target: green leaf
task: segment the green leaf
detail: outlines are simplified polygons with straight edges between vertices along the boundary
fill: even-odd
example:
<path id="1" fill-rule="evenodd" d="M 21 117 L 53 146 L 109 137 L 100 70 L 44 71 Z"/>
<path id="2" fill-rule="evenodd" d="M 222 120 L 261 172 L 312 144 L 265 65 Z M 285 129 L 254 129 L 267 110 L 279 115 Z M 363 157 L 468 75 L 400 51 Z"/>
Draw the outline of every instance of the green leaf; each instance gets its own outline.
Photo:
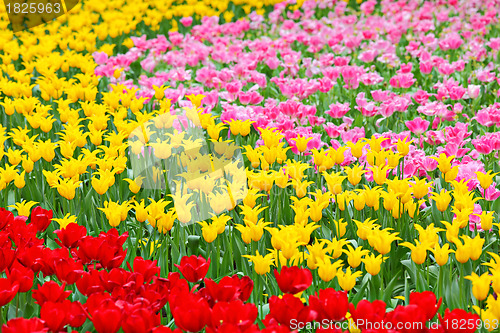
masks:
<path id="1" fill-rule="evenodd" d="M 399 285 L 397 284 L 402 284 L 401 278 L 400 275 L 402 271 L 402 269 L 400 269 L 394 276 L 387 286 L 383 289 L 383 300 L 387 303 L 392 299 L 394 289 Z"/>
<path id="2" fill-rule="evenodd" d="M 368 286 L 370 280 L 369 275 L 368 273 L 363 280 L 361 285 L 357 291 L 352 301 L 351 302 L 356 306 L 365 296 L 365 292 Z"/>

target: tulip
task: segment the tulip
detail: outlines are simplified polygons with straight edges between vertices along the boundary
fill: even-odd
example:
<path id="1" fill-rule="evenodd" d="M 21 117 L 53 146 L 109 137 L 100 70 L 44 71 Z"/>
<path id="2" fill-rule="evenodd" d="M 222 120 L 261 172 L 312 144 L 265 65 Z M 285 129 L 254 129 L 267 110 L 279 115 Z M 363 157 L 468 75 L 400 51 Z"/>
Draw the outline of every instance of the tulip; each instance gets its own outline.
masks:
<path id="1" fill-rule="evenodd" d="M 30 290 L 33 286 L 34 272 L 29 268 L 25 267 L 16 260 L 9 270 L 10 279 L 15 282 L 19 283 L 19 288 L 18 292 L 24 293 Z"/>
<path id="2" fill-rule="evenodd" d="M 493 182 L 493 178 L 499 173 L 494 173 L 493 175 L 491 170 L 487 170 L 489 171 L 485 173 L 478 171 L 476 173 L 477 178 L 480 183 L 480 186 L 484 189 L 486 189 L 490 187 Z"/>
<path id="3" fill-rule="evenodd" d="M 430 125 L 429 121 L 423 120 L 422 118 L 418 117 L 410 121 L 406 121 L 405 124 L 411 132 L 418 136 L 422 134 L 428 129 L 429 123 Z"/>
<path id="4" fill-rule="evenodd" d="M 348 250 L 343 250 L 343 252 L 347 255 L 349 267 L 356 268 L 361 264 L 362 257 L 369 253 L 368 249 L 364 249 L 360 246 L 354 248 L 350 245 L 347 246 Z"/>
<path id="5" fill-rule="evenodd" d="M 0 307 L 1 307 L 9 303 L 14 298 L 17 293 L 19 289 L 19 283 L 8 278 L 1 278 L 0 281 Z"/>
<path id="6" fill-rule="evenodd" d="M 429 192 L 429 187 L 432 187 L 430 183 L 426 183 L 425 179 L 419 179 L 416 177 L 414 177 L 415 182 L 412 186 L 413 193 L 416 199 L 420 199 L 427 195 Z"/>
<path id="7" fill-rule="evenodd" d="M 366 328 L 376 327 L 377 323 L 381 323 L 385 316 L 386 308 L 385 302 L 378 300 L 371 302 L 367 300 L 361 300 L 355 307 L 351 302 L 349 305 L 349 312 L 355 323 L 357 323 L 358 329 L 364 330 Z M 382 327 L 381 325 L 378 327 Z"/>
<path id="8" fill-rule="evenodd" d="M 229 302 L 220 302 L 216 303 L 212 310 L 211 326 L 215 328 L 229 324 L 234 325 L 235 328 L 241 332 L 245 331 L 253 325 L 258 315 L 257 307 L 253 304 L 249 303 L 245 304 L 240 300 L 237 300 Z"/>
<path id="9" fill-rule="evenodd" d="M 416 241 L 416 245 L 411 244 L 413 243 L 405 242 L 401 243 L 400 245 L 411 249 L 411 257 L 415 264 L 421 264 L 425 262 L 427 254 L 427 250 L 429 249 L 429 244 L 427 243 L 420 243 L 420 241 Z"/>
<path id="10" fill-rule="evenodd" d="M 403 157 L 409 154 L 409 147 L 413 141 L 414 140 L 408 141 L 408 137 L 406 137 L 402 140 L 398 138 L 397 145 L 397 150 L 402 157 L 403 155 Z"/>
<path id="11" fill-rule="evenodd" d="M 122 310 L 116 305 L 112 302 L 103 302 L 98 308 L 91 312 L 91 320 L 97 333 L 116 333 L 120 329 L 122 322 L 123 315 L 122 314 Z"/>
<path id="12" fill-rule="evenodd" d="M 322 260 L 318 260 L 318 274 L 321 279 L 326 282 L 328 282 L 332 280 L 336 275 L 338 270 L 341 266 L 343 261 L 339 260 L 332 263 L 328 256 L 326 257 Z"/>
<path id="13" fill-rule="evenodd" d="M 449 244 L 447 243 L 441 247 L 437 244 L 436 244 L 434 249 L 431 249 L 434 255 L 436 262 L 439 266 L 443 266 L 447 264 L 449 259 L 449 255 L 450 253 L 454 253 L 455 251 L 451 249 L 449 249 Z"/>
<path id="14" fill-rule="evenodd" d="M 414 292 L 410 293 L 409 303 L 417 305 L 421 311 L 425 314 L 426 320 L 432 320 L 437 312 L 442 302 L 442 297 L 438 301 L 435 294 L 430 291 L 425 291 L 423 292 Z"/>
<path id="15" fill-rule="evenodd" d="M 197 282 L 203 279 L 207 273 L 209 268 L 210 262 L 210 258 L 207 260 L 201 256 L 195 257 L 197 256 L 193 255 L 189 257 L 185 256 L 181 258 L 180 265 L 174 264 L 180 271 L 185 279 L 193 283 Z"/>
<path id="16" fill-rule="evenodd" d="M 471 275 L 465 277 L 465 279 L 472 281 L 472 291 L 475 298 L 479 301 L 481 301 L 487 298 L 489 292 L 490 286 L 492 279 L 488 272 L 485 273 L 480 276 L 473 272 Z"/>
<path id="17" fill-rule="evenodd" d="M 341 270 L 337 270 L 337 279 L 340 286 L 344 291 L 349 291 L 353 289 L 356 284 L 356 279 L 362 275 L 362 272 L 358 271 L 351 273 L 351 270 L 348 266 L 345 273 Z"/>
<path id="18" fill-rule="evenodd" d="M 45 326 L 45 323 L 39 318 L 33 318 L 29 319 L 21 318 L 16 318 L 9 320 L 6 324 L 1 327 L 2 333 L 44 333 L 48 332 L 49 328 Z"/>
<path id="19" fill-rule="evenodd" d="M 270 315 L 278 321 L 282 325 L 289 327 L 292 325 L 292 319 L 298 322 L 303 323 L 307 323 L 312 321 L 317 318 L 317 312 L 313 310 L 310 306 L 305 306 L 300 299 L 290 294 L 285 294 L 282 298 L 272 295 L 269 300 Z"/>
<path id="20" fill-rule="evenodd" d="M 278 284 L 278 286 L 283 293 L 296 294 L 305 290 L 312 284 L 312 274 L 310 270 L 305 268 L 300 268 L 296 266 L 289 267 L 283 266 L 280 273 L 275 269 L 274 271 L 274 275 Z"/>
<path id="21" fill-rule="evenodd" d="M 374 247 L 376 251 L 383 255 L 388 254 L 390 251 L 392 242 L 397 240 L 401 240 L 401 238 L 397 236 L 400 233 L 390 233 L 384 230 L 385 231 L 374 231 L 368 236 L 368 240 L 373 247 Z"/>
<path id="22" fill-rule="evenodd" d="M 42 319 L 52 332 L 60 332 L 68 323 L 68 312 L 70 309 L 66 303 L 60 302 L 56 303 L 49 301 L 44 303 L 41 307 L 40 314 L 40 318 Z"/>
<path id="23" fill-rule="evenodd" d="M 226 276 L 222 278 L 220 282 L 216 283 L 210 279 L 205 279 L 206 291 L 214 301 L 221 302 L 231 302 L 239 299 L 244 302 L 248 300 L 253 289 L 254 283 L 249 277 L 245 276 L 240 279 L 236 274 L 232 277 Z"/>
<path id="24" fill-rule="evenodd" d="M 373 276 L 379 274 L 381 267 L 382 262 L 384 261 L 384 257 L 380 253 L 376 258 L 374 254 L 370 254 L 370 255 L 365 257 L 362 261 L 365 265 L 365 270 Z"/>
<path id="25" fill-rule="evenodd" d="M 476 314 L 469 313 L 462 309 L 455 309 L 451 312 L 449 309 L 445 309 L 444 317 L 441 316 L 441 314 L 438 314 L 439 321 L 445 333 L 461 333 L 459 332 L 471 333 L 475 332 L 477 328 L 477 324 L 479 321 L 480 317 Z M 453 323 L 461 323 L 459 322 L 468 323 L 472 323 L 472 326 L 467 325 L 462 327 L 457 327 L 457 325 L 453 325 Z"/>
<path id="26" fill-rule="evenodd" d="M 197 295 L 189 293 L 175 297 L 175 303 L 170 302 L 172 314 L 174 318 L 176 326 L 184 331 L 191 332 L 197 332 L 202 330 L 205 326 L 211 322 L 212 311 L 205 299 Z"/>
<path id="27" fill-rule="evenodd" d="M 72 291 L 65 291 L 64 289 L 66 284 L 64 283 L 60 285 L 53 281 L 48 281 L 42 285 L 38 285 L 37 289 L 33 290 L 32 297 L 37 301 L 35 302 L 41 306 L 46 302 L 61 302 L 69 297 Z"/>
<path id="28" fill-rule="evenodd" d="M 392 311 L 386 314 L 385 321 L 392 323 L 392 327 L 398 327 L 398 332 L 405 333 L 412 333 L 417 331 L 416 327 L 425 327 L 426 322 L 426 318 L 424 313 L 417 305 L 412 304 L 405 306 L 398 306 Z"/>
<path id="29" fill-rule="evenodd" d="M 344 320 L 348 310 L 349 303 L 347 293 L 342 291 L 336 291 L 332 288 L 328 288 L 319 291 L 318 296 L 313 295 L 309 299 L 310 305 L 313 310 L 317 312 L 317 321 L 325 320 L 338 321 Z"/>
<path id="30" fill-rule="evenodd" d="M 437 161 L 439 170 L 444 174 L 445 174 L 451 170 L 452 169 L 451 165 L 451 161 L 455 158 L 455 156 L 451 156 L 447 157 L 446 154 L 442 153 L 438 156 L 440 157 L 430 157 L 433 159 Z"/>
<path id="31" fill-rule="evenodd" d="M 14 220 L 14 216 L 12 212 L 8 211 L 4 208 L 0 208 L 0 230 L 3 230 L 7 225 L 11 224 Z"/>
<path id="32" fill-rule="evenodd" d="M 345 167 L 344 170 L 347 174 L 347 178 L 350 183 L 354 186 L 355 186 L 361 181 L 362 177 L 361 176 L 366 172 L 358 163 L 351 168 L 352 167 Z"/>
<path id="33" fill-rule="evenodd" d="M 431 192 L 432 196 L 429 198 L 435 201 L 436 206 L 439 211 L 443 212 L 447 210 L 452 199 L 450 192 L 443 189 L 442 189 L 439 194 L 435 192 Z"/>
<path id="34" fill-rule="evenodd" d="M 87 230 L 85 226 L 81 226 L 75 223 L 69 223 L 66 227 L 59 230 L 55 230 L 54 232 L 59 239 L 54 240 L 62 247 L 72 248 L 76 247 L 80 240 L 87 234 Z"/>
<path id="35" fill-rule="evenodd" d="M 14 262 L 16 258 L 16 253 L 17 251 L 12 249 L 9 244 L 8 246 L 1 247 L 0 250 L 0 272 L 2 272 L 11 267 Z"/>
<path id="36" fill-rule="evenodd" d="M 258 250 L 257 249 L 256 254 L 257 255 L 243 255 L 241 256 L 249 259 L 249 260 L 253 262 L 254 268 L 257 274 L 262 275 L 266 274 L 270 272 L 270 267 L 274 261 L 272 252 L 268 254 L 264 256 L 263 256 L 259 254 Z"/>
<path id="37" fill-rule="evenodd" d="M 154 327 L 157 327 L 160 323 L 159 317 L 154 314 L 151 309 L 143 307 L 139 307 L 134 309 L 129 313 L 125 315 L 122 321 L 122 328 L 125 333 L 147 333 L 152 331 Z"/>
<path id="38" fill-rule="evenodd" d="M 481 229 L 485 231 L 490 231 L 493 226 L 493 218 L 494 211 L 491 211 L 489 212 L 484 211 L 479 215 L 480 219 Z"/>

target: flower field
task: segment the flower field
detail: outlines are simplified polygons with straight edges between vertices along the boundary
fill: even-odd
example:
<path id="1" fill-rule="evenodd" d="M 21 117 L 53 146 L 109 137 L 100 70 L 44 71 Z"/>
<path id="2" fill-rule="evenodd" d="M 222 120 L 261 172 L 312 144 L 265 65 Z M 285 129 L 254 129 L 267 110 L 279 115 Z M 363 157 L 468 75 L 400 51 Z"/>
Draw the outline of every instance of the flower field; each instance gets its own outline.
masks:
<path id="1" fill-rule="evenodd" d="M 0 332 L 139 332 L 362 332 L 413 333 L 500 332 L 500 131 L 500 2 L 496 0 L 401 1 L 271 0 L 164 1 L 86 0 L 50 23 L 13 33 L 5 7 L 0 6 L 0 193 Z"/>

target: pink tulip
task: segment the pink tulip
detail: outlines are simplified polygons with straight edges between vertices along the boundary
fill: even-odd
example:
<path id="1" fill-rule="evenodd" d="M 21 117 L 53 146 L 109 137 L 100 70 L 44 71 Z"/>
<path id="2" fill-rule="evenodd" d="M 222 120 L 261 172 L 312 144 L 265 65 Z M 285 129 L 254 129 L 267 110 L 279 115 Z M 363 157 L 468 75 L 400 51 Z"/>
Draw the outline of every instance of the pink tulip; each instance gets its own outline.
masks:
<path id="1" fill-rule="evenodd" d="M 181 24 L 185 26 L 186 27 L 192 26 L 191 25 L 193 21 L 193 19 L 190 15 L 189 17 L 184 17 L 179 20 Z"/>
<path id="2" fill-rule="evenodd" d="M 417 135 L 421 135 L 422 134 L 428 129 L 430 122 L 419 117 L 416 118 L 410 121 L 406 121 L 405 124 L 409 130 L 413 133 Z"/>

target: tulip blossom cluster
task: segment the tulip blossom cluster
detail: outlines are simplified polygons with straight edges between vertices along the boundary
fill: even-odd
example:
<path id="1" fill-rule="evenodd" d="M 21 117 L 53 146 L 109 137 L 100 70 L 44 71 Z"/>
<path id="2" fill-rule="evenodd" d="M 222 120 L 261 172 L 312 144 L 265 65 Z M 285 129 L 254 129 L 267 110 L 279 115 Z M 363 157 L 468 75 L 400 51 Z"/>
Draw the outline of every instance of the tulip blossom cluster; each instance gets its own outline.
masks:
<path id="1" fill-rule="evenodd" d="M 73 223 L 56 232 L 58 248 L 52 249 L 46 247 L 43 240 L 37 237 L 37 232 L 45 231 L 47 224 L 40 229 L 40 218 L 45 219 L 53 212 L 40 209 L 38 205 L 29 216 L 16 216 L 2 208 L 0 212 L 0 237 L 2 241 L 2 262 L 1 271 L 8 277 L 0 279 L 0 307 L 4 307 L 21 293 L 30 293 L 39 307 L 39 315 L 32 318 L 11 318 L 2 328 L 2 332 L 60 332 L 69 327 L 78 328 L 90 321 L 97 332 L 117 332 L 120 328 L 125 332 L 172 332 L 171 328 L 161 325 L 163 310 L 167 304 L 177 328 L 173 331 L 198 332 L 205 328 L 207 332 L 290 332 L 297 321 L 305 325 L 315 322 L 323 323 L 327 320 L 334 322 L 346 320 L 349 311 L 349 320 L 359 324 L 355 328 L 365 331 L 365 326 L 375 326 L 384 321 L 398 327 L 407 322 L 419 323 L 421 328 L 415 332 L 428 332 L 426 324 L 434 318 L 441 304 L 432 292 L 411 293 L 408 306 L 400 306 L 386 313 L 386 304 L 382 301 L 361 301 L 356 305 L 349 303 L 347 293 L 330 288 L 319 290 L 317 295 L 310 295 L 308 305 L 293 295 L 311 287 L 313 277 L 309 269 L 283 266 L 280 273 L 275 271 L 277 283 L 284 295 L 280 297 L 274 295 L 269 298 L 269 313 L 262 322 L 265 328 L 260 329 L 256 322 L 258 311 L 257 305 L 248 302 L 255 283 L 247 276 L 226 276 L 217 282 L 206 277 L 211 261 L 199 256 L 183 257 L 177 267 L 181 273 L 170 272 L 166 278 L 160 277 L 160 268 L 155 261 L 136 257 L 127 269 L 123 269 L 124 252 L 123 246 L 128 234 L 118 236 L 115 228 L 96 237 L 88 236 L 86 228 Z M 444 317 L 439 316 L 440 325 L 430 331 L 453 332 L 448 321 L 452 318 L 459 320 L 478 320 L 479 316 L 457 309 L 452 311 L 446 310 Z M 75 300 L 77 292 L 85 297 Z"/>

